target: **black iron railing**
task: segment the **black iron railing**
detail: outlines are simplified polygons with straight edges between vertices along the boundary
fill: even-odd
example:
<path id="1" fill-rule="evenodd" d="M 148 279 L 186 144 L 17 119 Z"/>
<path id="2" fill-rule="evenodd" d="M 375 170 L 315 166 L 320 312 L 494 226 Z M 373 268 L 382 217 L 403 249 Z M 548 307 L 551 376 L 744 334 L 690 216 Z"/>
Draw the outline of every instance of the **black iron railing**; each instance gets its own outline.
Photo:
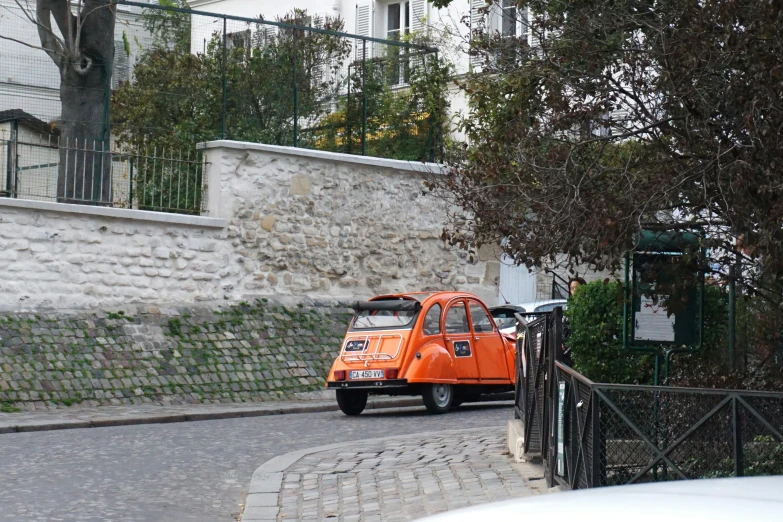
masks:
<path id="1" fill-rule="evenodd" d="M 606 384 L 593 382 L 564 363 L 560 344 L 561 318 L 558 310 L 526 327 L 522 359 L 532 360 L 521 380 L 525 388 L 517 393 L 520 403 L 517 408 L 525 425 L 525 452 L 528 457 L 542 457 L 549 486 L 559 485 L 573 489 L 659 481 L 740 476 L 783 474 L 783 392 L 770 392 Z M 540 333 L 544 341 L 539 352 L 536 341 Z"/>

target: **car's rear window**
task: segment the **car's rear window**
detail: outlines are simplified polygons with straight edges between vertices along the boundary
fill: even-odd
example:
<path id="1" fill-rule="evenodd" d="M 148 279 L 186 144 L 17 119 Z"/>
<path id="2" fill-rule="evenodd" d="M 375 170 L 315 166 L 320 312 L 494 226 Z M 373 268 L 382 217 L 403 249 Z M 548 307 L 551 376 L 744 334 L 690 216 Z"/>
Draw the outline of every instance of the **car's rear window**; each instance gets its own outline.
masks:
<path id="1" fill-rule="evenodd" d="M 516 326 L 517 321 L 515 315 L 514 315 L 516 311 L 511 309 L 496 309 L 490 311 L 494 321 L 498 328 L 502 330 L 511 327 Z M 524 313 L 524 308 L 521 308 L 518 313 Z"/>
<path id="2" fill-rule="evenodd" d="M 364 310 L 357 313 L 351 328 L 356 330 L 386 328 L 400 328 L 408 326 L 412 326 L 413 321 L 418 313 L 414 311 Z"/>

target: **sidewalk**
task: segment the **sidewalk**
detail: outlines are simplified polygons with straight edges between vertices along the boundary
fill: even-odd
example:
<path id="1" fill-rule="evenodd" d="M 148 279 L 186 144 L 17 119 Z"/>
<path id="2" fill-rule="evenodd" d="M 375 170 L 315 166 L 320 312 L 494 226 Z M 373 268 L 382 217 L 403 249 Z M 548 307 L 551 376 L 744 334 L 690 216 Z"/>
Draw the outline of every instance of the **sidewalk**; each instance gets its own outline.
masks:
<path id="1" fill-rule="evenodd" d="M 0 434 L 22 432 L 132 425 L 251 417 L 284 414 L 336 411 L 338 407 L 335 400 L 316 401 L 308 400 L 305 401 L 275 401 L 256 403 L 246 403 L 179 405 L 162 405 L 148 404 L 133 406 L 104 406 L 92 408 L 74 407 L 48 411 L 34 411 L 10 413 L 0 413 Z M 393 397 L 389 398 L 369 398 L 366 410 L 385 408 L 391 408 L 423 405 L 420 397 Z"/>
<path id="2" fill-rule="evenodd" d="M 493 501 L 538 494 L 546 491 L 542 466 L 530 463 L 516 464 L 508 454 L 506 439 L 506 427 L 486 429 L 455 430 L 338 444 L 289 453 L 268 461 L 254 473 L 242 518 L 243 522 L 300 520 L 306 522 L 332 519 L 342 522 L 403 522 L 445 511 Z"/>

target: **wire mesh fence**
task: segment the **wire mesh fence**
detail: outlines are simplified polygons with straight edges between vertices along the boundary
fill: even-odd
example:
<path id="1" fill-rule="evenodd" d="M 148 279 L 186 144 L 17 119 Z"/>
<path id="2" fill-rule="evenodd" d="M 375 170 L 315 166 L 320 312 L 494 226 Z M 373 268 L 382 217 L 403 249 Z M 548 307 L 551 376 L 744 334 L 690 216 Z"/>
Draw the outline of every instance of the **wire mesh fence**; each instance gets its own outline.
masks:
<path id="1" fill-rule="evenodd" d="M 25 0 L 3 5 L 0 53 L 0 139 L 3 148 L 1 193 L 6 196 L 94 203 L 173 212 L 195 212 L 203 208 L 200 158 L 196 145 L 206 140 L 227 139 L 408 160 L 436 160 L 443 140 L 444 111 L 431 102 L 433 77 L 441 71 L 435 48 L 411 42 L 403 30 L 391 41 L 344 33 L 343 20 L 296 10 L 276 21 L 228 16 L 189 9 L 183 1 L 157 5 L 129 1 L 116 3 L 116 17 L 98 29 L 84 24 L 80 31 L 98 31 L 88 36 L 100 42 L 102 55 L 69 59 L 46 52 L 36 26 L 35 2 Z M 52 33 L 66 45 L 69 39 L 54 28 Z M 73 2 L 72 15 L 85 4 Z"/>

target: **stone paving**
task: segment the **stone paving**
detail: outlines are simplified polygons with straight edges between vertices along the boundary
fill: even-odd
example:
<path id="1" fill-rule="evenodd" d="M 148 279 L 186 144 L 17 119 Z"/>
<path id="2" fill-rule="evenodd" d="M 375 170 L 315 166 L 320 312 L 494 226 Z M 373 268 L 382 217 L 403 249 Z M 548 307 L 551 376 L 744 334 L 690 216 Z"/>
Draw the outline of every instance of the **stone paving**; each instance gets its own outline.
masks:
<path id="1" fill-rule="evenodd" d="M 505 423 L 488 429 L 476 429 L 432 435 L 368 440 L 303 456 L 283 473 L 277 509 L 273 508 L 264 511 L 271 521 L 276 511 L 278 521 L 309 521 L 336 520 L 342 522 L 403 522 L 445 511 L 487 502 L 532 495 L 544 490 L 541 466 L 530 464 L 516 464 L 507 453 Z M 249 515 L 248 520 L 264 520 L 265 516 Z"/>
<path id="2" fill-rule="evenodd" d="M 276 456 L 325 444 L 376 439 L 380 437 L 442 431 L 459 427 L 463 428 L 500 427 L 513 415 L 513 407 L 508 402 L 489 405 L 465 405 L 446 415 L 429 415 L 423 407 L 369 410 L 357 417 L 347 417 L 338 411 L 166 424 L 157 424 L 6 434 L 0 436 L 0 521 L 26 522 L 31 521 L 214 522 L 236 522 L 244 504 L 253 472 L 265 462 Z"/>

